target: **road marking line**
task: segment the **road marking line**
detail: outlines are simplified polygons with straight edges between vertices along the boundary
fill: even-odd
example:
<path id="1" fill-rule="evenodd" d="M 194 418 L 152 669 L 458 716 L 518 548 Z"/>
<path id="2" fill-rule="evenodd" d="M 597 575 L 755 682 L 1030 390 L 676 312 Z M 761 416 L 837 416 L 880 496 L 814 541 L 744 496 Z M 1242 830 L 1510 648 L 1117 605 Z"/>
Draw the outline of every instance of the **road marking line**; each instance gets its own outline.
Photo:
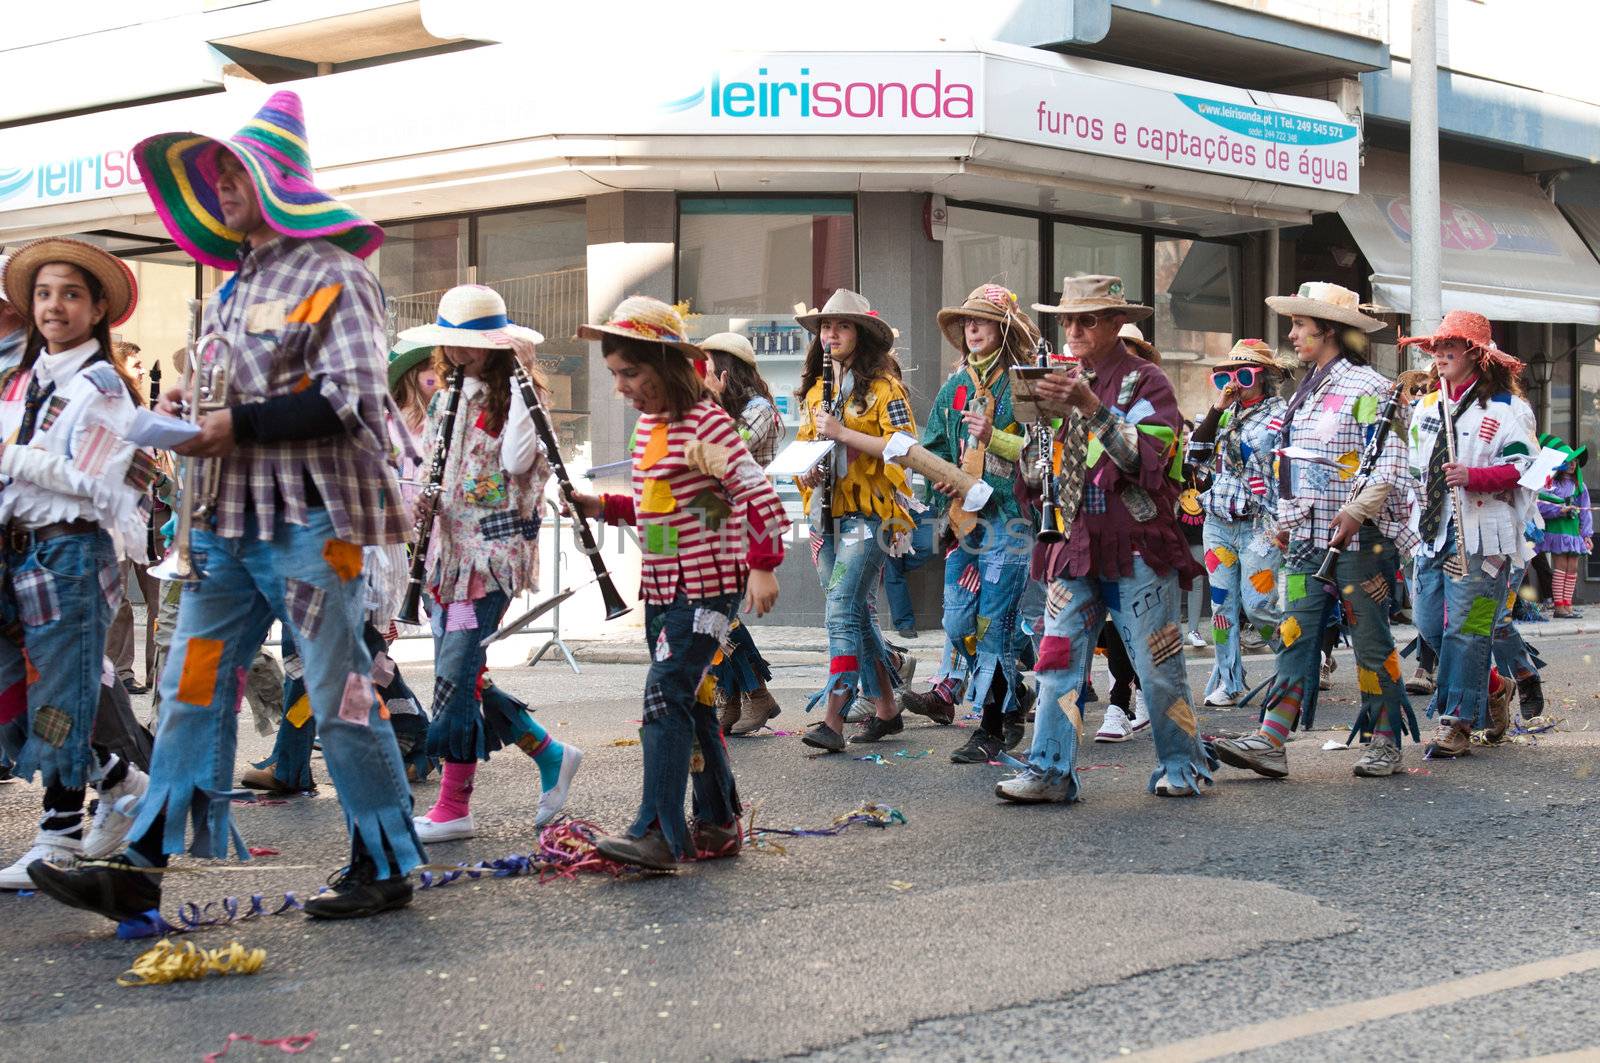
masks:
<path id="1" fill-rule="evenodd" d="M 1600 1060 L 1600 1046 L 1566 1052 L 1522 1059 L 1514 1063 L 1593 1063 Z"/>
<path id="2" fill-rule="evenodd" d="M 1199 1063 L 1238 1053 L 1261 1049 L 1302 1038 L 1418 1011 L 1445 1002 L 1455 1002 L 1600 968 L 1600 949 L 1583 951 L 1424 987 L 1397 994 L 1391 994 L 1201 1036 L 1136 1053 L 1111 1057 L 1116 1063 Z"/>

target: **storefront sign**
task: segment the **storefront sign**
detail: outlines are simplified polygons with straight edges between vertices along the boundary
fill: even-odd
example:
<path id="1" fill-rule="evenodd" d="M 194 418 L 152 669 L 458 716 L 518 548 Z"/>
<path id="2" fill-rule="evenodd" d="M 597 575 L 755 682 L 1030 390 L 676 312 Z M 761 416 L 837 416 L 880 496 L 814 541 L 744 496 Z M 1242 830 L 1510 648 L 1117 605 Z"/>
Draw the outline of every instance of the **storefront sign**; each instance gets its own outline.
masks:
<path id="1" fill-rule="evenodd" d="M 1524 211 L 1512 208 L 1475 210 L 1446 200 L 1440 200 L 1441 244 L 1444 250 L 1470 252 L 1501 251 L 1556 256 L 1564 253 L 1538 218 Z M 1374 200 L 1394 233 L 1404 243 L 1410 245 L 1412 233 L 1410 197 L 1374 196 Z"/>
<path id="2" fill-rule="evenodd" d="M 118 194 L 141 188 L 142 182 L 130 150 L 113 149 L 102 153 L 68 158 L 42 159 L 25 166 L 0 170 L 0 210 L 42 205 Z"/>

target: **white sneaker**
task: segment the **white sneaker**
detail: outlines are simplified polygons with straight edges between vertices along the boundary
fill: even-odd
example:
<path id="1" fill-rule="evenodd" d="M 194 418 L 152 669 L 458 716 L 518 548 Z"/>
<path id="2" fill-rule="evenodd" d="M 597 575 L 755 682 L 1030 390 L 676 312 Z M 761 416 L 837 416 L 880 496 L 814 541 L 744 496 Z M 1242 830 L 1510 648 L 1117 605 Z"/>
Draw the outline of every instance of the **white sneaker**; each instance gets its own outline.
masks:
<path id="1" fill-rule="evenodd" d="M 83 842 L 83 856 L 87 859 L 107 859 L 120 850 L 133 823 L 139 803 L 148 789 L 149 776 L 129 763 L 126 776 L 120 784 L 113 788 L 98 791 L 98 804 L 88 832 Z"/>
<path id="2" fill-rule="evenodd" d="M 1064 803 L 1073 800 L 1071 777 L 1064 774 L 1055 782 L 1050 782 L 1045 774 L 1029 768 L 1014 777 L 1002 781 L 996 785 L 995 791 L 997 796 L 1016 803 Z"/>
<path id="3" fill-rule="evenodd" d="M 573 745 L 562 743 L 562 759 L 556 784 L 550 789 L 541 793 L 535 823 L 535 827 L 542 827 L 556 817 L 564 807 L 568 799 L 571 782 L 580 768 L 583 758 L 583 752 Z"/>
<path id="4" fill-rule="evenodd" d="M 1150 724 L 1150 718 L 1147 706 L 1142 691 L 1135 690 L 1133 698 L 1134 715 L 1128 729 L 1129 737 L 1135 735 L 1149 728 Z"/>
<path id="5" fill-rule="evenodd" d="M 876 705 L 868 699 L 858 695 L 845 711 L 844 720 L 848 723 L 855 723 L 862 722 L 876 715 Z"/>
<path id="6" fill-rule="evenodd" d="M 1157 795 L 1167 797 L 1185 797 L 1196 796 L 1196 791 L 1191 787 L 1170 782 L 1168 776 L 1164 773 L 1156 782 L 1154 791 Z"/>
<path id="7" fill-rule="evenodd" d="M 33 846 L 14 863 L 0 872 L 0 890 L 31 890 L 37 888 L 26 869 L 37 860 L 47 860 L 58 867 L 70 869 L 76 866 L 82 856 L 83 846 L 81 839 L 68 836 L 65 832 L 50 831 L 41 828 L 34 839 Z"/>
<path id="8" fill-rule="evenodd" d="M 1128 717 L 1121 708 L 1113 704 L 1107 706 L 1102 723 L 1094 738 L 1096 743 L 1118 743 L 1126 741 L 1131 735 Z"/>
<path id="9" fill-rule="evenodd" d="M 435 823 L 425 815 L 414 818 L 414 823 L 419 839 L 427 844 L 470 839 L 475 836 L 475 824 L 471 812 L 466 815 L 453 820 Z"/>
<path id="10" fill-rule="evenodd" d="M 1217 688 L 1206 695 L 1204 699 L 1204 705 L 1211 707 L 1230 707 L 1238 704 L 1238 695 L 1227 692 L 1221 688 Z"/>
<path id="11" fill-rule="evenodd" d="M 1191 630 L 1186 635 L 1185 640 L 1188 646 L 1196 648 L 1204 648 L 1207 644 L 1205 639 L 1201 636 L 1197 630 Z"/>

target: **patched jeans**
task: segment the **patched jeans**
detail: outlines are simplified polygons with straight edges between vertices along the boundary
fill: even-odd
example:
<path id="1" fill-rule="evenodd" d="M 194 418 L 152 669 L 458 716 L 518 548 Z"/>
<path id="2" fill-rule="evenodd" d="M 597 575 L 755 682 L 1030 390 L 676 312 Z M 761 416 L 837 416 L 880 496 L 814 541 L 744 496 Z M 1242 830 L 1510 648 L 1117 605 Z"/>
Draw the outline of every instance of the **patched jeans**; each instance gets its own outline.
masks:
<path id="1" fill-rule="evenodd" d="M 974 708 L 984 709 L 997 670 L 1003 677 L 1005 692 L 1001 713 L 1016 711 L 1019 684 L 1017 653 L 1020 637 L 1018 616 L 1023 590 L 1027 583 L 1032 543 L 1031 529 L 1022 521 L 1018 526 L 990 532 L 981 528 L 956 545 L 945 557 L 943 604 L 943 628 L 951 650 L 951 661 L 960 661 L 958 674 L 972 673 L 967 689 Z"/>
<path id="2" fill-rule="evenodd" d="M 1179 623 L 1180 586 L 1177 574 L 1157 575 L 1141 557 L 1134 558 L 1132 575 L 1118 579 L 1064 578 L 1052 581 L 1047 592 L 1044 631 L 1035 668 L 1038 684 L 1037 716 L 1028 765 L 1052 778 L 1068 774 L 1074 799 L 1080 787 L 1074 761 L 1083 731 L 1079 698 L 1103 623 L 1109 619 L 1116 627 L 1136 667 L 1149 711 L 1159 764 L 1149 780 L 1150 790 L 1164 773 L 1174 785 L 1195 788 L 1212 778 L 1200 743 L 1187 681 Z"/>
<path id="3" fill-rule="evenodd" d="M 225 858 L 230 837 L 240 859 L 250 858 L 230 815 L 236 757 L 236 726 L 248 669 L 275 618 L 281 621 L 301 651 L 304 681 L 329 774 L 343 806 L 354 858 L 370 856 L 381 879 L 404 873 L 426 861 L 412 822 L 412 801 L 387 713 L 381 712 L 371 679 L 372 657 L 362 640 L 366 591 L 360 546 L 338 540 L 326 509 L 314 508 L 301 526 L 278 519 L 271 540 L 258 540 L 254 518 L 248 518 L 241 538 L 221 538 L 202 528 L 193 531 L 192 546 L 205 578 L 182 591 L 176 628 L 160 681 L 162 710 L 153 753 L 150 784 L 128 838 L 139 841 L 160 824 L 160 850 L 167 854 L 182 853 L 187 825 L 194 824 L 192 854 Z"/>
<path id="4" fill-rule="evenodd" d="M 1446 549 L 1432 557 L 1417 556 L 1414 577 L 1414 615 L 1420 636 L 1433 648 L 1438 657 L 1435 692 L 1428 707 L 1428 715 L 1450 718 L 1479 729 L 1487 725 L 1488 684 L 1494 628 L 1505 605 L 1511 561 L 1505 557 L 1492 558 L 1494 573 L 1487 572 L 1482 554 L 1468 553 L 1466 575 L 1459 580 L 1448 577 L 1442 566 L 1454 555 L 1452 531 L 1446 528 Z"/>
<path id="5" fill-rule="evenodd" d="M 826 593 L 825 620 L 829 643 L 830 673 L 826 686 L 811 698 L 806 709 L 822 704 L 832 692 L 855 692 L 872 700 L 880 695 L 876 666 L 881 663 L 888 667 L 888 654 L 871 609 L 887 554 L 880 540 L 881 520 L 857 515 L 836 518 L 834 534 L 822 536 L 815 558 L 819 580 Z"/>
<path id="6" fill-rule="evenodd" d="M 741 806 L 714 706 L 715 680 L 709 673 L 710 663 L 742 599 L 738 594 L 691 601 L 681 589 L 672 603 L 664 605 L 645 603 L 646 640 L 653 659 L 647 674 L 640 734 L 643 758 L 643 791 L 638 814 L 627 834 L 637 839 L 656 826 L 679 858 L 694 852 L 683 808 L 688 782 L 693 779 L 693 808 L 696 821 L 724 827 L 739 817 Z"/>
<path id="7" fill-rule="evenodd" d="M 1519 682 L 1538 674 L 1538 665 L 1514 621 L 1514 609 L 1526 567 L 1508 560 L 1507 589 L 1504 604 L 1495 625 L 1492 642 L 1494 661 L 1502 676 Z"/>
<path id="8" fill-rule="evenodd" d="M 461 764 L 487 759 L 492 752 L 532 736 L 533 728 L 525 704 L 490 685 L 479 685 L 486 669 L 486 648 L 479 643 L 497 629 L 511 603 L 506 593 L 496 590 L 470 602 L 460 602 L 445 606 L 430 601 L 430 622 L 435 644 L 433 714 L 426 740 L 426 754 Z"/>
<path id="9" fill-rule="evenodd" d="M 21 553 L 5 547 L 6 574 L 0 600 L 0 626 L 20 625 L 22 646 L 7 635 L 0 635 L 0 725 L 26 722 L 26 739 L 17 758 L 16 775 L 29 780 L 37 770 L 43 786 L 83 790 L 97 768 L 90 741 L 99 704 L 103 656 L 109 624 L 121 595 L 122 584 L 110 535 L 101 530 L 34 541 Z"/>
<path id="10" fill-rule="evenodd" d="M 1208 514 L 1203 525 L 1204 562 L 1210 585 L 1215 663 L 1206 688 L 1207 693 L 1218 691 L 1235 696 L 1249 690 L 1241 646 L 1241 626 L 1247 623 L 1258 631 L 1266 642 L 1274 642 L 1281 616 L 1278 604 L 1278 574 L 1283 555 L 1257 522 L 1246 520 L 1227 520 Z"/>

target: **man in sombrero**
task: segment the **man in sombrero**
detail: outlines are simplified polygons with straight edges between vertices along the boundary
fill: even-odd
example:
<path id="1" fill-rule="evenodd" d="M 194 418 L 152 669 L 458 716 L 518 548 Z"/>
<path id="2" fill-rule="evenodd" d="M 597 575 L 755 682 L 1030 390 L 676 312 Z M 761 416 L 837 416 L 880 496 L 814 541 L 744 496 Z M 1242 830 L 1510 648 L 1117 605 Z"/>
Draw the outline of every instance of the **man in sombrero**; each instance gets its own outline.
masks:
<path id="1" fill-rule="evenodd" d="M 195 825 L 191 853 L 224 858 L 230 837 L 241 860 L 249 854 L 230 816 L 236 749 L 235 712 L 248 667 L 274 619 L 283 622 L 301 652 L 303 675 L 326 761 L 351 834 L 351 858 L 330 892 L 306 903 L 307 914 L 323 918 L 361 918 L 410 903 L 409 871 L 425 859 L 412 823 L 411 798 L 388 716 L 373 693 L 372 657 L 360 637 L 364 610 L 363 547 L 405 541 L 410 524 L 396 477 L 387 462 L 385 362 L 381 289 L 361 261 L 382 243 L 383 231 L 315 187 L 299 97 L 278 91 L 243 129 L 225 141 L 190 133 L 162 133 L 134 149 L 142 178 L 169 233 L 196 260 L 233 274 L 206 306 L 201 334 L 220 333 L 228 342 L 225 406 L 202 415 L 199 435 L 175 449 L 182 454 L 219 463 L 213 521 L 194 529 L 191 546 L 205 577 L 185 588 L 160 689 L 162 711 L 148 788 L 120 860 L 35 872 L 35 882 L 56 900 L 121 921 L 159 907 L 161 876 L 137 870 L 161 867 L 183 850 L 187 823 Z M 175 388 L 162 401 L 168 411 L 189 397 Z"/>

